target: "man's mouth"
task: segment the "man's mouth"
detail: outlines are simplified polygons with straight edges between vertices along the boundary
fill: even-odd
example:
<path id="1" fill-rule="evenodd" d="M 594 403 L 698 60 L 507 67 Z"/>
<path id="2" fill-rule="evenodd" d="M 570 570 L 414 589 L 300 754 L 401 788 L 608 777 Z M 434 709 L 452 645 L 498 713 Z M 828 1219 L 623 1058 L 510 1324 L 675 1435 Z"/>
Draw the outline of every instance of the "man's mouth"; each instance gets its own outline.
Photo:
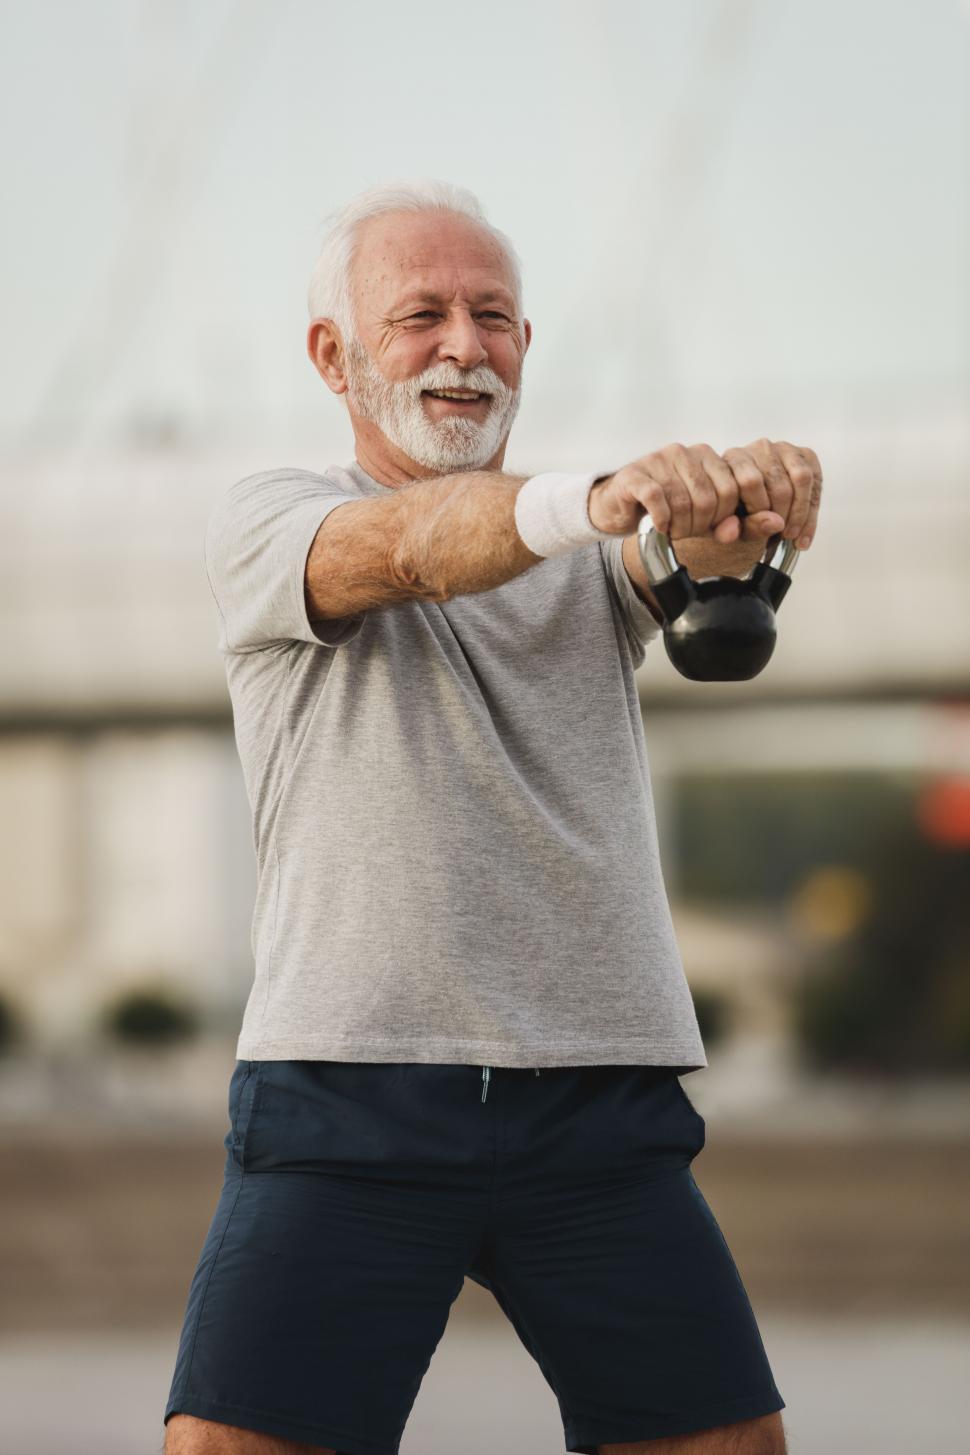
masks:
<path id="1" fill-rule="evenodd" d="M 444 401 L 451 405 L 461 408 L 473 406 L 489 400 L 491 396 L 484 392 L 479 392 L 466 389 L 437 389 L 422 391 L 423 395 Z"/>

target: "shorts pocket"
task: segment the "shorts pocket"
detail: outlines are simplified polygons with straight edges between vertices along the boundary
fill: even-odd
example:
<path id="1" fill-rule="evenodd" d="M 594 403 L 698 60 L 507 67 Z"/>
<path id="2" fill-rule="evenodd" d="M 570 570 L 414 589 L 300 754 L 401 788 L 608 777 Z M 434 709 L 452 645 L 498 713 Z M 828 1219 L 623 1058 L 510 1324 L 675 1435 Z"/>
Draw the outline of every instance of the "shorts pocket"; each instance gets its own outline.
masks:
<path id="1" fill-rule="evenodd" d="M 699 1111 L 695 1107 L 681 1083 L 678 1077 L 674 1077 L 675 1082 L 681 1101 L 693 1119 L 699 1138 L 697 1149 L 698 1153 L 706 1143 L 706 1121 Z"/>
<path id="2" fill-rule="evenodd" d="M 395 1063 L 369 1063 L 290 1059 L 258 1062 L 250 1078 L 241 1077 L 234 1122 L 238 1162 L 243 1170 L 254 1173 L 296 1171 L 357 1175 L 364 1166 L 386 1166 L 396 1158 L 402 1129 L 400 1121 L 400 1066 Z"/>
<path id="3" fill-rule="evenodd" d="M 232 1160 L 241 1171 L 246 1169 L 245 1153 L 248 1135 L 253 1120 L 260 1083 L 261 1063 L 253 1061 L 237 1061 L 230 1083 L 228 1108 L 230 1126 L 225 1141 L 225 1146 Z"/>

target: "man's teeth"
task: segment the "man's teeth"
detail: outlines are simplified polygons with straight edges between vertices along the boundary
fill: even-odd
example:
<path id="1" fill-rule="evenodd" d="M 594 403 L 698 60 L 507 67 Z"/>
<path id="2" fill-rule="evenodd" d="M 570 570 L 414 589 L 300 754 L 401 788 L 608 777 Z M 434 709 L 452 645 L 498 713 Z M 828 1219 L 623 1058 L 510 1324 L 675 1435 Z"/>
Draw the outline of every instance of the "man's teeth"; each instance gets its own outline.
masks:
<path id="1" fill-rule="evenodd" d="M 482 394 L 469 391 L 453 390 L 430 390 L 426 391 L 434 397 L 445 398 L 450 398 L 462 400 L 476 400 L 484 397 Z"/>

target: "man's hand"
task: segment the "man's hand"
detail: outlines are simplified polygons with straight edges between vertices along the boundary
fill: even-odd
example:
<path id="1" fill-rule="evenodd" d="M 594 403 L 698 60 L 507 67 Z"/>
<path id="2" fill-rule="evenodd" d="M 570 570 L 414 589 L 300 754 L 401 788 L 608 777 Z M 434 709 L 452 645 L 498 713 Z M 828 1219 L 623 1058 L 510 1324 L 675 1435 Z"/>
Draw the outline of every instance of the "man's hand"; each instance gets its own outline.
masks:
<path id="1" fill-rule="evenodd" d="M 651 588 L 640 557 L 637 533 L 642 514 L 649 513 L 655 528 L 677 542 L 677 559 L 695 580 L 717 575 L 745 576 L 763 556 L 768 537 L 779 534 L 807 550 L 815 534 L 823 473 L 813 450 L 763 438 L 745 447 L 728 449 L 720 456 L 706 443 L 690 447 L 674 444 L 644 457 L 594 485 L 589 496 L 589 517 L 599 529 L 625 535 L 622 554 L 627 573 L 658 623 L 664 616 Z M 740 500 L 749 512 L 743 520 L 735 514 Z"/>
<path id="2" fill-rule="evenodd" d="M 807 446 L 799 447 L 785 441 L 772 441 L 762 438 L 744 447 L 724 450 L 722 458 L 730 467 L 739 487 L 741 497 L 749 512 L 775 512 L 783 518 L 781 533 L 785 539 L 795 540 L 799 549 L 808 550 L 816 533 L 823 478 L 818 455 Z"/>
<path id="3" fill-rule="evenodd" d="M 654 528 L 675 541 L 702 537 L 725 546 L 745 541 L 763 547 L 767 538 L 776 533 L 797 541 L 800 549 L 807 549 L 814 537 L 821 494 L 822 474 L 817 455 L 808 448 L 762 438 L 745 447 L 728 449 L 720 456 L 707 443 L 688 447 L 675 443 L 638 459 L 593 486 L 588 501 L 589 518 L 598 529 L 615 534 L 635 533 L 645 512 L 650 515 Z M 740 500 L 749 512 L 743 521 L 735 514 Z"/>

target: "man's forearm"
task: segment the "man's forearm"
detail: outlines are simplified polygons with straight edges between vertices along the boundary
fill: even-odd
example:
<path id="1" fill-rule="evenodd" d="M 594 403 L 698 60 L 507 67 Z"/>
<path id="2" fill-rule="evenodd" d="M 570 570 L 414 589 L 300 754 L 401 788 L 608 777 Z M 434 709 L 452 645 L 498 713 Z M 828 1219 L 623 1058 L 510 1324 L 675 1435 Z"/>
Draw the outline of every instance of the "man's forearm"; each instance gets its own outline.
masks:
<path id="1" fill-rule="evenodd" d="M 331 511 L 322 522 L 308 552 L 305 571 L 306 609 L 311 620 L 338 618 L 374 608 L 416 599 L 443 601 L 462 594 L 489 590 L 519 575 L 540 560 L 522 541 L 515 524 L 515 500 L 527 477 L 492 471 L 476 471 L 431 478 L 401 487 L 387 495 L 356 500 Z"/>
<path id="2" fill-rule="evenodd" d="M 542 559 L 527 547 L 516 530 L 515 503 L 520 488 L 529 477 L 488 471 L 473 471 L 430 479 L 400 491 L 400 524 L 395 565 L 404 583 L 411 584 L 427 599 L 446 600 L 459 595 L 485 591 L 509 581 Z"/>

